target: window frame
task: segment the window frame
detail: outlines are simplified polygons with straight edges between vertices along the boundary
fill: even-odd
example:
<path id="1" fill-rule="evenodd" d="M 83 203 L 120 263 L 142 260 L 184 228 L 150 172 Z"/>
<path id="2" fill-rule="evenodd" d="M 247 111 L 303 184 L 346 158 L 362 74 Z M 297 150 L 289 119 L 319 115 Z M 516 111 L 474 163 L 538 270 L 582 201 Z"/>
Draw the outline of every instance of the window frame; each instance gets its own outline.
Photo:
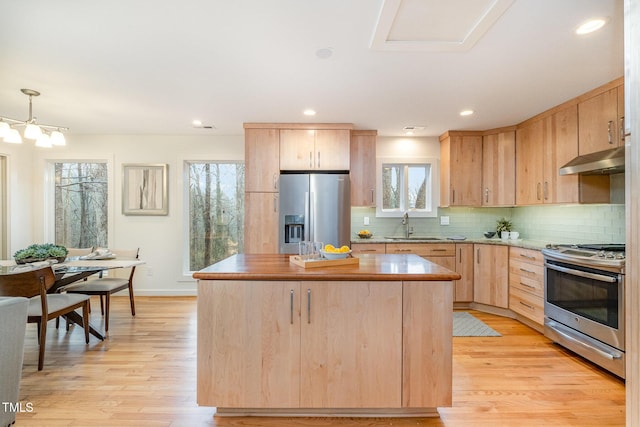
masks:
<path id="1" fill-rule="evenodd" d="M 410 212 L 412 217 L 437 217 L 439 201 L 439 163 L 438 159 L 430 157 L 380 157 L 376 159 L 376 217 L 402 217 L 406 211 Z M 427 193 L 432 196 L 426 200 L 427 209 L 422 209 L 408 208 L 408 193 L 407 182 L 408 168 L 412 166 L 428 166 L 428 172 L 426 178 Z M 383 186 L 382 182 L 383 168 L 387 166 L 400 166 L 402 169 L 401 190 L 402 194 L 400 202 L 400 207 L 396 209 L 383 209 Z"/>
<path id="2" fill-rule="evenodd" d="M 108 238 L 108 247 L 112 246 L 112 242 L 114 237 L 115 216 L 114 211 L 115 206 L 114 187 L 114 182 L 115 178 L 114 173 L 113 161 L 105 158 L 89 158 L 83 157 L 73 158 L 66 157 L 64 158 L 49 158 L 45 159 L 44 190 L 44 210 L 46 213 L 44 216 L 44 235 L 47 242 L 55 242 L 55 163 L 103 163 L 107 165 L 107 201 L 108 205 L 107 214 L 108 224 L 107 228 Z"/>

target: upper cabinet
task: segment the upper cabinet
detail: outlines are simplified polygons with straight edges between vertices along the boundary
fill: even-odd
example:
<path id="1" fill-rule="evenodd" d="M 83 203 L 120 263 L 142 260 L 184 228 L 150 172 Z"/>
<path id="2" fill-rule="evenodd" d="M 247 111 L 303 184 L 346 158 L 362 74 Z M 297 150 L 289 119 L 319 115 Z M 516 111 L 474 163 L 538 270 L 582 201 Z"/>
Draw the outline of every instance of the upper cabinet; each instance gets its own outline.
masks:
<path id="1" fill-rule="evenodd" d="M 624 146 L 624 86 L 620 84 L 586 99 L 578 103 L 579 119 L 579 154 L 583 155 L 608 149 Z"/>
<path id="2" fill-rule="evenodd" d="M 515 200 L 515 128 L 512 130 L 498 131 L 483 136 L 482 147 L 482 206 L 514 206 Z"/>
<path id="3" fill-rule="evenodd" d="M 373 207 L 376 203 L 375 195 L 376 179 L 376 148 L 377 130 L 351 130 L 350 153 L 350 172 L 351 202 L 351 206 Z"/>
<path id="4" fill-rule="evenodd" d="M 348 171 L 350 166 L 350 129 L 280 129 L 280 170 L 295 170 L 299 171 L 318 170 L 333 170 Z"/>
<path id="5" fill-rule="evenodd" d="M 481 194 L 482 176 L 482 164 L 483 138 L 481 133 L 467 132 L 454 132 L 450 131 L 440 137 L 441 156 L 440 161 L 440 206 L 481 206 L 482 202 Z"/>
<path id="6" fill-rule="evenodd" d="M 528 205 L 550 203 L 577 203 L 579 199 L 579 177 L 575 175 L 559 176 L 560 167 L 578 155 L 578 144 L 577 129 L 578 119 L 577 107 L 575 105 L 558 110 L 552 114 L 526 123 L 518 128 L 516 140 L 516 205 Z"/>
<path id="7" fill-rule="evenodd" d="M 245 131 L 245 192 L 277 192 L 278 188 L 279 172 L 280 168 L 279 163 L 279 131 L 276 129 L 269 129 L 247 128 Z"/>

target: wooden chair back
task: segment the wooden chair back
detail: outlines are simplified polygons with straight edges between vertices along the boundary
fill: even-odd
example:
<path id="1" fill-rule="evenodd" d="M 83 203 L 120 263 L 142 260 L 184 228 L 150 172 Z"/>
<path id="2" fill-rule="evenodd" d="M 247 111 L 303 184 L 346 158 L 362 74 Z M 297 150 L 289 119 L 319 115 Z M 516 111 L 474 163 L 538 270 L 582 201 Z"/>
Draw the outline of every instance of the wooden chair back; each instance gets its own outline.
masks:
<path id="1" fill-rule="evenodd" d="M 46 301 L 46 292 L 55 283 L 55 276 L 51 267 L 40 268 L 40 269 L 25 271 L 13 274 L 8 274 L 0 275 L 0 296 L 21 297 L 31 298 L 37 296 L 42 296 Z"/>

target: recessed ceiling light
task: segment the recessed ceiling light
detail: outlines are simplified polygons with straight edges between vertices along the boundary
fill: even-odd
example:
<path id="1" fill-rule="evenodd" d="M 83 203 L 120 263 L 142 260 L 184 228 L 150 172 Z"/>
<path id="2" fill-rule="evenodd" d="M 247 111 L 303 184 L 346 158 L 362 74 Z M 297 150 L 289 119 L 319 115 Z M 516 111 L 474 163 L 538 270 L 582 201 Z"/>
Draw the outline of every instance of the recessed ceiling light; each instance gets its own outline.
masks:
<path id="1" fill-rule="evenodd" d="M 579 26 L 576 30 L 576 34 L 581 35 L 588 34 L 598 30 L 602 28 L 606 23 L 606 19 L 600 18 L 596 18 L 598 19 L 593 19 L 586 21 Z"/>
<path id="2" fill-rule="evenodd" d="M 475 113 L 474 110 L 468 109 L 460 111 L 460 116 L 469 116 L 474 114 Z"/>
<path id="3" fill-rule="evenodd" d="M 192 121 L 193 126 L 199 127 L 202 126 L 202 122 L 201 121 L 196 119 Z"/>
<path id="4" fill-rule="evenodd" d="M 304 111 L 303 114 L 308 116 L 312 116 L 316 115 L 316 111 L 315 111 L 311 109 L 308 109 Z"/>
<path id="5" fill-rule="evenodd" d="M 333 54 L 333 49 L 329 47 L 327 48 L 322 48 L 317 50 L 315 54 L 320 59 L 326 59 L 330 58 Z"/>

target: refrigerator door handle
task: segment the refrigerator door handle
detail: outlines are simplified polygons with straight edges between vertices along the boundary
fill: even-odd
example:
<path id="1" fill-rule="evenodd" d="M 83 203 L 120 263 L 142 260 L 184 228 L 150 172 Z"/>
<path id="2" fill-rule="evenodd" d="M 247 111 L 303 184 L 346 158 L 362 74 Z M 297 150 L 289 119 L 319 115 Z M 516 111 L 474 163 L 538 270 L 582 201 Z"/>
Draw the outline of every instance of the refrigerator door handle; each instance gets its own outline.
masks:
<path id="1" fill-rule="evenodd" d="M 309 237 L 308 241 L 315 241 L 314 229 L 315 217 L 315 193 L 310 191 L 309 196 L 309 217 L 308 215 L 309 221 Z"/>
<path id="2" fill-rule="evenodd" d="M 305 192 L 304 209 L 305 213 L 304 214 L 304 239 L 305 241 L 309 241 L 310 233 L 310 194 L 309 192 Z"/>

